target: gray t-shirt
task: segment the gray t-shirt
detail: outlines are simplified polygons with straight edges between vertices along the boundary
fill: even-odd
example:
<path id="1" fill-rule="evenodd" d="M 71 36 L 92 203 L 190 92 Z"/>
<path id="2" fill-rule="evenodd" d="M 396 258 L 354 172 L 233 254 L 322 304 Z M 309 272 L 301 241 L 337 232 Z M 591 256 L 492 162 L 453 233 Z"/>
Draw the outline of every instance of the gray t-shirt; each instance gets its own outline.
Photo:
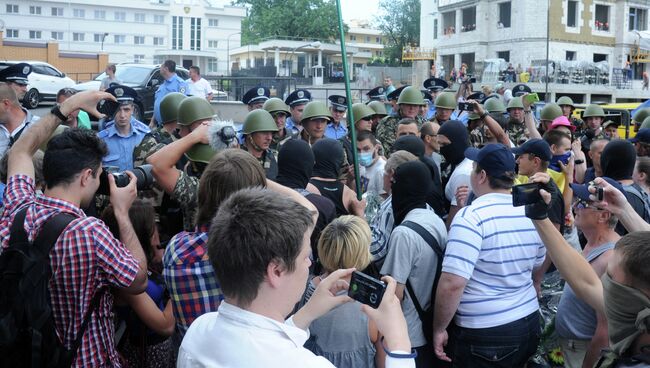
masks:
<path id="1" fill-rule="evenodd" d="M 398 226 L 393 229 L 389 242 L 389 250 L 381 270 L 381 275 L 390 275 L 400 284 L 405 285 L 408 278 L 422 308 L 426 310 L 429 306 L 431 298 L 431 291 L 437 269 L 437 257 L 434 252 L 421 236 L 414 231 L 403 226 Z M 447 233 L 445 225 L 429 206 L 427 209 L 415 209 L 410 211 L 403 221 L 411 221 L 417 223 L 431 233 L 444 251 L 447 240 Z M 422 330 L 422 325 L 414 305 L 405 287 L 402 305 L 403 311 L 407 324 L 409 336 L 413 347 L 420 347 L 427 343 Z"/>
<path id="2" fill-rule="evenodd" d="M 104 90 L 109 88 L 111 83 L 117 84 L 121 84 L 122 82 L 116 78 L 111 79 L 109 76 L 106 76 L 101 82 L 100 86 L 100 90 Z"/>

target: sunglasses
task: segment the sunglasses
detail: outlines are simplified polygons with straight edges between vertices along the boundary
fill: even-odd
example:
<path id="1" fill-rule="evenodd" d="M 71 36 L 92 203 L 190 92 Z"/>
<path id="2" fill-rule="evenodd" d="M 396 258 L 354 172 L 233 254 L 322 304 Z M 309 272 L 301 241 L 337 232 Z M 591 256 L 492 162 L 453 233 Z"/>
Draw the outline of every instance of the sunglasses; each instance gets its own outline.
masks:
<path id="1" fill-rule="evenodd" d="M 593 204 L 581 199 L 578 199 L 574 202 L 573 207 L 575 209 L 587 209 L 591 208 L 591 209 L 599 211 L 603 210 L 603 209 L 598 207 Z"/>

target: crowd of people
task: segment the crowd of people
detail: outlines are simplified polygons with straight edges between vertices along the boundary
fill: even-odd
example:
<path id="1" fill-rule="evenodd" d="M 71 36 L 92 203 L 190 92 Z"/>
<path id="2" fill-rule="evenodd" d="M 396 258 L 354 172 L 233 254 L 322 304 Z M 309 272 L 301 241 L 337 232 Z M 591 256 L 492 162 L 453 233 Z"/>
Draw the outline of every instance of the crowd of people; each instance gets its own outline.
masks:
<path id="1" fill-rule="evenodd" d="M 630 140 L 620 139 L 599 105 L 589 105 L 579 118 L 569 97 L 544 105 L 536 121 L 529 86 L 517 85 L 508 94 L 498 85 L 493 93 L 473 92 L 468 81 L 454 94 L 445 80 L 429 78 L 421 89 L 414 86 L 393 87 L 391 81 L 368 92 L 368 101 L 349 104 L 346 96 L 330 95 L 327 102 L 312 100 L 310 91 L 298 88 L 284 99 L 271 98 L 267 87 L 254 87 L 242 97 L 248 111 L 239 133 L 232 121 L 219 120 L 207 96 L 178 81 L 172 61 L 163 63 L 165 81 L 157 92 L 152 121 L 143 124 L 132 115 L 138 93 L 114 80 L 99 91 L 63 91 L 50 113 L 38 119 L 20 106 L 28 70 L 18 67 L 0 74 L 0 180 L 4 187 L 0 220 L 0 331 L 0 350 L 9 365 L 19 367 L 30 361 L 39 366 L 113 367 L 531 367 L 542 336 L 541 301 L 549 275 L 559 272 L 566 281 L 553 323 L 565 367 L 640 367 L 650 365 L 650 246 L 650 108 L 635 113 L 636 135 Z M 384 293 L 376 309 L 347 296 L 356 271 L 383 281 Z M 20 286 L 28 271 L 8 267 L 18 260 L 40 264 L 47 271 L 32 277 L 33 287 Z M 99 133 L 79 122 L 84 113 L 103 118 Z M 29 259 L 23 245 L 46 250 Z"/>

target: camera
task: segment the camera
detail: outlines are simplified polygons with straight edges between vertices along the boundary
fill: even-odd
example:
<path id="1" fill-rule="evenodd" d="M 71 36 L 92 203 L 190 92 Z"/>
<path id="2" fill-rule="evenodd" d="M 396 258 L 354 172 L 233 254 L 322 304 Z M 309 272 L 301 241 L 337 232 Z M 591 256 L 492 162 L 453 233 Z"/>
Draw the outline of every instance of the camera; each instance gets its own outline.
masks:
<path id="1" fill-rule="evenodd" d="M 105 166 L 102 173 L 100 175 L 100 184 L 96 194 L 110 195 L 109 181 L 108 176 L 111 175 L 114 177 L 116 186 L 119 188 L 127 186 L 130 181 L 130 177 L 123 171 L 119 171 L 119 168 L 112 166 Z M 132 171 L 137 179 L 137 191 L 150 189 L 155 181 L 151 172 L 152 166 L 148 164 L 135 167 Z"/>
<path id="2" fill-rule="evenodd" d="M 353 271 L 348 292 L 348 296 L 355 300 L 359 301 L 360 303 L 368 305 L 376 309 L 380 304 L 384 294 L 386 287 L 385 283 L 372 277 L 357 271 Z"/>
<path id="3" fill-rule="evenodd" d="M 470 111 L 470 112 L 474 111 L 474 106 L 472 103 L 466 102 L 459 102 L 458 105 L 458 109 L 462 111 Z"/>
<path id="4" fill-rule="evenodd" d="M 542 200 L 539 190 L 543 187 L 538 183 L 528 183 L 526 184 L 516 185 L 512 187 L 513 206 L 517 207 L 520 206 L 533 204 Z"/>

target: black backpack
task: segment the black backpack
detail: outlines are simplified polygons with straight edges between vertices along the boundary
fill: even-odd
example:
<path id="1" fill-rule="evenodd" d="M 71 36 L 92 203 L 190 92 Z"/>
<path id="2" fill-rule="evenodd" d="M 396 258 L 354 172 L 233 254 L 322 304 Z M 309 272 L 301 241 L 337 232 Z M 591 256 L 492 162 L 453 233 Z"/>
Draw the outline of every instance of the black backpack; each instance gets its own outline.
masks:
<path id="1" fill-rule="evenodd" d="M 60 213 L 48 220 L 34 241 L 30 243 L 24 229 L 24 224 L 27 208 L 19 211 L 15 216 L 12 224 L 9 245 L 0 255 L 0 330 L 0 367 L 63 368 L 71 367 L 92 313 L 97 307 L 102 294 L 101 289 L 96 292 L 91 301 L 89 309 L 86 313 L 78 335 L 69 351 L 65 348 L 57 335 L 50 303 L 48 286 L 51 273 L 48 254 L 60 235 L 70 222 L 76 218 L 72 214 Z"/>
<path id="2" fill-rule="evenodd" d="M 432 249 L 437 257 L 437 265 L 436 272 L 432 286 L 430 307 L 426 310 L 424 310 L 418 300 L 409 280 L 407 278 L 406 288 L 412 300 L 422 324 L 423 333 L 427 341 L 430 345 L 433 343 L 433 314 L 436 292 L 441 273 L 442 264 L 444 256 L 444 252 L 436 239 L 432 236 L 430 232 L 417 223 L 410 221 L 404 221 L 398 226 L 404 226 L 418 233 Z"/>

